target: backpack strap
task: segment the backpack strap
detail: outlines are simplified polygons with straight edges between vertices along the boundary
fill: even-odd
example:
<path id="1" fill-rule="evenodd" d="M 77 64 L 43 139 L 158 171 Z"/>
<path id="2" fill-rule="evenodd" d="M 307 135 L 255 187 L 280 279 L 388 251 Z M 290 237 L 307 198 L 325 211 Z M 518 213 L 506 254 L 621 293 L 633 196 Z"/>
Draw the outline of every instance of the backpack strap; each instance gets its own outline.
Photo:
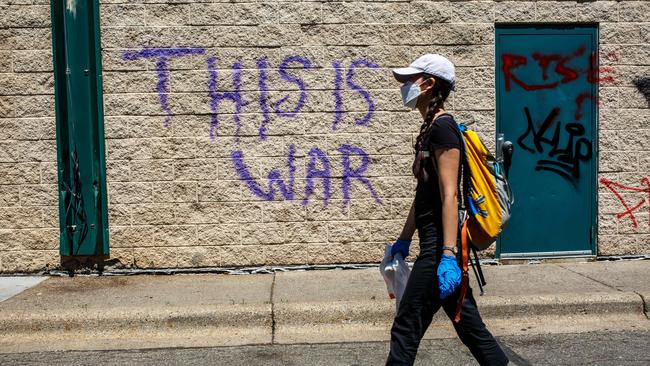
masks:
<path id="1" fill-rule="evenodd" d="M 468 266 L 469 259 L 469 255 L 467 235 L 467 219 L 463 223 L 461 230 L 461 257 L 462 267 L 461 269 L 462 273 L 460 293 L 459 296 L 454 319 L 453 318 L 454 323 L 458 323 L 460 320 L 461 312 L 464 301 L 469 283 Z"/>

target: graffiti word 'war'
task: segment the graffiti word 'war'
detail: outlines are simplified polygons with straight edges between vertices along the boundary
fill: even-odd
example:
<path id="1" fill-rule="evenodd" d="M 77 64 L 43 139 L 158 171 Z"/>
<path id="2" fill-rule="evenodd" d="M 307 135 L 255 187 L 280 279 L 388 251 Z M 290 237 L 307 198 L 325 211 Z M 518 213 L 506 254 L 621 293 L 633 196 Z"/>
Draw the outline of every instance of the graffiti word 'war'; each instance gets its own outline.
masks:
<path id="1" fill-rule="evenodd" d="M 306 104 L 308 97 L 307 87 L 305 81 L 289 72 L 293 68 L 312 69 L 312 64 L 309 58 L 301 56 L 286 56 L 278 67 L 277 71 L 281 79 L 296 86 L 299 91 L 299 97 L 295 105 L 289 105 L 289 94 L 276 101 L 269 100 L 269 88 L 267 83 L 269 70 L 268 60 L 264 57 L 256 59 L 256 67 L 258 75 L 259 110 L 262 114 L 263 118 L 258 130 L 260 139 L 265 140 L 268 135 L 268 126 L 273 115 L 282 118 L 293 118 L 297 116 Z M 210 137 L 214 141 L 219 125 L 219 107 L 222 102 L 229 102 L 235 105 L 234 121 L 236 126 L 236 135 L 238 139 L 241 127 L 240 114 L 244 108 L 250 104 L 244 98 L 241 91 L 242 72 L 244 65 L 237 60 L 231 67 L 232 75 L 232 87 L 225 91 L 220 91 L 217 84 L 218 76 L 217 59 L 209 56 L 206 61 L 207 76 L 206 80 L 209 92 L 211 116 L 210 123 Z M 332 130 L 336 130 L 338 123 L 343 119 L 344 103 L 342 91 L 346 88 L 360 95 L 367 105 L 367 113 L 362 117 L 358 117 L 354 120 L 357 125 L 368 126 L 375 110 L 375 105 L 369 93 L 354 81 L 355 70 L 362 68 L 376 68 L 380 66 L 363 58 L 351 62 L 344 73 L 344 67 L 340 61 L 332 61 L 332 67 L 334 71 L 332 96 L 334 100 L 335 109 L 332 124 Z M 168 65 L 169 59 L 193 55 L 205 55 L 205 48 L 146 48 L 136 51 L 127 51 L 122 56 L 123 60 L 156 59 L 157 84 L 156 88 L 161 108 L 166 116 L 164 126 L 169 127 L 173 114 L 169 104 L 168 97 L 169 90 L 168 85 L 169 70 Z"/>
<path id="2" fill-rule="evenodd" d="M 550 171 L 558 174 L 573 184 L 580 178 L 580 162 L 590 160 L 592 156 L 592 144 L 585 136 L 585 129 L 583 125 L 578 123 L 567 123 L 562 131 L 562 123 L 556 120 L 560 112 L 560 107 L 553 108 L 540 126 L 536 127 L 528 107 L 524 107 L 527 123 L 527 129 L 517 140 L 518 145 L 523 149 L 534 154 L 545 154 L 550 159 L 539 159 L 535 169 Z M 567 132 L 568 140 L 565 146 L 560 146 L 562 132 Z M 553 125 L 555 125 L 551 138 L 547 134 Z"/>
<path id="3" fill-rule="evenodd" d="M 250 170 L 244 160 L 244 151 L 236 150 L 231 152 L 231 161 L 240 178 L 254 195 L 268 201 L 278 198 L 286 200 L 297 200 L 295 189 L 296 168 L 295 164 L 296 154 L 295 146 L 291 144 L 288 150 L 285 175 L 277 167 L 270 170 L 267 176 L 267 187 L 265 188 L 253 178 Z M 370 193 L 378 205 L 383 203 L 368 178 L 364 174 L 369 167 L 370 158 L 361 148 L 343 143 L 339 148 L 342 169 L 341 184 L 344 205 L 348 205 L 350 198 L 350 190 L 352 183 L 356 181 L 362 184 Z M 316 183 L 320 181 L 323 191 L 323 205 L 327 206 L 331 197 L 332 176 L 330 160 L 325 152 L 316 147 L 312 147 L 307 154 L 308 161 L 306 167 L 304 194 L 302 198 L 302 204 L 307 205 L 315 190 Z M 353 167 L 352 160 L 362 160 L 358 165 Z"/>
<path id="4" fill-rule="evenodd" d="M 367 153 L 359 147 L 342 143 L 337 150 L 340 154 L 341 176 L 333 177 L 331 173 L 331 161 L 327 154 L 317 147 L 312 147 L 307 154 L 304 192 L 301 201 L 303 205 L 307 205 L 314 194 L 318 183 L 322 186 L 323 205 L 327 206 L 331 198 L 332 179 L 340 179 L 344 206 L 350 203 L 352 183 L 361 184 L 370 194 L 377 204 L 383 204 L 369 179 L 365 174 L 370 165 L 370 159 Z M 256 59 L 256 66 L 258 77 L 259 109 L 263 118 L 258 130 L 260 140 L 267 140 L 269 124 L 274 115 L 280 118 L 295 118 L 307 104 L 308 96 L 307 86 L 304 81 L 290 72 L 292 68 L 311 69 L 313 65 L 308 58 L 300 56 L 286 56 L 280 64 L 277 71 L 281 79 L 296 86 L 299 91 L 298 102 L 290 103 L 288 94 L 275 101 L 270 101 L 268 84 L 269 64 L 266 57 Z M 266 187 L 255 178 L 245 160 L 245 152 L 237 147 L 230 153 L 230 160 L 234 169 L 253 195 L 268 201 L 277 199 L 298 200 L 295 184 L 296 176 L 296 154 L 295 145 L 291 144 L 287 154 L 286 172 L 276 168 L 270 169 L 266 178 Z M 238 147 L 241 126 L 240 113 L 251 103 L 245 100 L 241 91 L 243 64 L 238 61 L 231 66 L 232 76 L 232 88 L 225 89 L 218 86 L 219 70 L 216 57 L 209 56 L 206 60 L 207 75 L 206 79 L 210 103 L 210 138 L 214 142 L 219 126 L 219 108 L 222 103 L 233 103 L 235 107 L 234 120 L 236 129 L 235 140 Z M 354 81 L 355 70 L 362 68 L 379 68 L 377 64 L 361 59 L 351 62 L 346 71 L 341 61 L 334 61 L 332 65 L 334 73 L 332 95 L 335 107 L 331 127 L 334 131 L 343 117 L 344 109 L 343 90 L 346 88 L 360 95 L 367 105 L 367 112 L 364 116 L 355 118 L 355 125 L 368 126 L 375 110 L 375 105 L 369 93 Z M 165 114 L 164 126 L 169 127 L 173 115 L 168 98 L 169 59 L 174 58 L 205 54 L 205 48 L 145 48 L 137 51 L 127 51 L 122 56 L 123 60 L 156 59 L 157 82 L 156 87 L 161 109 Z"/>
<path id="5" fill-rule="evenodd" d="M 634 214 L 637 210 L 638 211 L 647 205 L 648 219 L 648 223 L 650 226 L 650 178 L 642 178 L 640 181 L 642 187 L 633 187 L 624 185 L 610 180 L 603 177 L 600 178 L 600 183 L 604 186 L 617 197 L 624 209 L 623 212 L 616 214 L 616 218 L 620 220 L 629 217 L 631 221 L 631 225 L 634 230 L 636 230 L 638 226 L 638 222 Z M 639 201 L 631 204 L 627 202 L 623 196 L 624 192 L 628 198 L 633 193 L 642 193 L 648 195 Z"/>

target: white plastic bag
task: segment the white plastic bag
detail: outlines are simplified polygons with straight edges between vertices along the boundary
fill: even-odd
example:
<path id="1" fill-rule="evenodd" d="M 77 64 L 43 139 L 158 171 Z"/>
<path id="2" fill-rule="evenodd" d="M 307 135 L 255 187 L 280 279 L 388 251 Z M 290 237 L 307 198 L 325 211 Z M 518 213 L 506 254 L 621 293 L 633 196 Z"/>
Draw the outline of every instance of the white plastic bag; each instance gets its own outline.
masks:
<path id="1" fill-rule="evenodd" d="M 399 307 L 399 304 L 405 289 L 410 273 L 410 269 L 401 254 L 397 253 L 394 257 L 391 254 L 392 245 L 388 244 L 385 246 L 384 257 L 379 268 L 381 274 L 386 284 L 389 297 L 392 299 L 396 299 L 396 311 Z"/>

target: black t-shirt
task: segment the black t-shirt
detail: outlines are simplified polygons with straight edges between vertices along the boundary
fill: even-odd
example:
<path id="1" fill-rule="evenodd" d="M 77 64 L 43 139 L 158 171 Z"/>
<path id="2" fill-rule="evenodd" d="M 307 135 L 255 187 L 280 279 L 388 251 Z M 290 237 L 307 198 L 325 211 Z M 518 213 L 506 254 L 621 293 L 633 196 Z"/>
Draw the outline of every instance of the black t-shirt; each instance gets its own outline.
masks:
<path id="1" fill-rule="evenodd" d="M 460 136 L 457 125 L 452 116 L 448 114 L 443 114 L 435 120 L 423 142 L 423 146 L 421 149 L 430 151 L 430 158 L 426 158 L 424 168 L 429 176 L 427 182 L 419 181 L 416 188 L 415 203 L 415 212 L 416 223 L 419 224 L 432 221 L 438 225 L 442 225 L 442 203 L 437 172 L 433 165 L 434 153 L 435 149 L 444 148 L 461 148 Z M 458 197 L 460 202 L 462 194 L 459 186 Z M 459 163 L 459 184 L 461 179 L 460 162 Z"/>

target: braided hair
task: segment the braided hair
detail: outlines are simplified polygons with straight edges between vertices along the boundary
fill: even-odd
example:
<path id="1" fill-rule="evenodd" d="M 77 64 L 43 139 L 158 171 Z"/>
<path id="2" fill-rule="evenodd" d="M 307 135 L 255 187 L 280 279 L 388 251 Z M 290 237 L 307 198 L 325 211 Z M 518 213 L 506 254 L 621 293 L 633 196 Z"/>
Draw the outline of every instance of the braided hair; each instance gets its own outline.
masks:
<path id="1" fill-rule="evenodd" d="M 437 111 L 442 108 L 451 91 L 451 84 L 447 81 L 433 75 L 424 73 L 425 80 L 433 78 L 435 82 L 434 86 L 431 91 L 431 98 L 429 101 L 426 114 L 415 143 L 414 148 L 417 154 L 412 167 L 413 175 L 420 181 L 428 181 L 428 175 L 423 167 L 423 162 L 425 157 L 421 150 L 424 150 L 424 141 L 430 130 L 434 122 L 434 117 Z"/>

